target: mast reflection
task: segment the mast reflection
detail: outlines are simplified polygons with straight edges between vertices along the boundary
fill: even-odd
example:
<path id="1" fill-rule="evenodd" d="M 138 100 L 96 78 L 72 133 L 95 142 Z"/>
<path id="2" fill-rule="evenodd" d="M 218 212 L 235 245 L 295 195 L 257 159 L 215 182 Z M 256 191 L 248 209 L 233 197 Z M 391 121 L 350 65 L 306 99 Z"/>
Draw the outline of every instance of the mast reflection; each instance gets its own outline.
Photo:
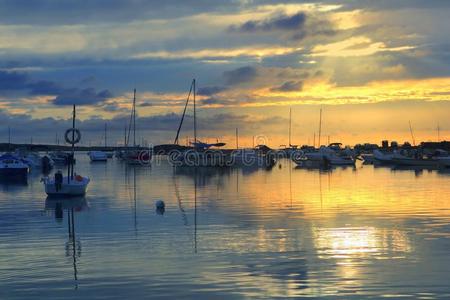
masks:
<path id="1" fill-rule="evenodd" d="M 45 202 L 45 210 L 50 211 L 54 211 L 54 216 L 57 223 L 62 223 L 64 216 L 64 211 L 67 210 L 67 216 L 68 238 L 67 242 L 65 244 L 65 249 L 66 257 L 72 257 L 72 262 L 75 285 L 75 289 L 78 289 L 78 281 L 77 258 L 81 257 L 82 246 L 80 240 L 76 238 L 76 234 L 75 219 L 76 212 L 80 212 L 87 207 L 87 200 L 83 197 L 76 198 L 66 199 L 51 198 L 47 198 Z"/>

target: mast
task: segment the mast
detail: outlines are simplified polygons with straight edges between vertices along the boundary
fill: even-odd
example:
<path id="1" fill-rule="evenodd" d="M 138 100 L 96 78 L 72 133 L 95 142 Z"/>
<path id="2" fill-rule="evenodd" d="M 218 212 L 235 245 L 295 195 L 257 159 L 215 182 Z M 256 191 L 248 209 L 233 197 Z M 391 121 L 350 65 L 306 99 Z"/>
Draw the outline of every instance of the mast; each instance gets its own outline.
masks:
<path id="1" fill-rule="evenodd" d="M 238 128 L 236 128 L 235 137 L 236 135 L 236 149 L 239 149 L 239 141 L 238 132 Z"/>
<path id="2" fill-rule="evenodd" d="M 183 112 L 182 116 L 177 132 L 174 142 L 174 144 L 178 144 L 179 142 L 179 135 L 184 119 L 186 111 L 189 101 L 191 93 L 192 93 L 193 83 L 191 83 L 190 89 L 188 95 Z"/>
<path id="3" fill-rule="evenodd" d="M 75 127 L 76 111 L 76 107 L 77 106 L 73 105 L 72 122 L 72 152 L 69 159 L 68 170 L 68 183 L 70 183 L 70 180 L 73 179 L 74 171 L 74 156 L 75 142 L 74 144 L 75 138 Z"/>
<path id="4" fill-rule="evenodd" d="M 8 130 L 8 151 L 10 151 L 11 141 L 11 129 L 9 125 Z"/>
<path id="5" fill-rule="evenodd" d="M 290 107 L 289 114 L 289 147 L 291 147 L 291 126 L 292 122 L 290 121 L 292 121 L 291 118 L 291 113 L 292 111 Z"/>
<path id="6" fill-rule="evenodd" d="M 134 89 L 133 106 L 133 146 L 136 147 L 136 105 L 135 107 L 136 101 L 136 89 Z"/>
<path id="7" fill-rule="evenodd" d="M 197 141 L 197 133 L 196 116 L 196 81 L 197 80 L 193 79 L 193 94 L 194 112 L 194 143 L 198 142 Z"/>
<path id="8" fill-rule="evenodd" d="M 320 108 L 320 112 L 319 127 L 318 143 L 318 147 L 320 148 L 321 144 L 321 135 L 322 119 L 322 108 Z"/>
<path id="9" fill-rule="evenodd" d="M 105 134 L 104 138 L 105 148 L 107 147 L 107 123 L 105 123 L 104 128 L 104 134 Z"/>
<path id="10" fill-rule="evenodd" d="M 124 147 L 128 146 L 127 145 L 127 127 L 125 124 L 124 130 L 125 128 L 124 133 Z"/>
<path id="11" fill-rule="evenodd" d="M 415 142 L 415 138 L 414 137 L 412 128 L 411 123 L 409 120 L 409 125 L 410 133 L 412 138 L 413 144 L 413 146 L 416 146 Z"/>
<path id="12" fill-rule="evenodd" d="M 438 140 L 436 141 L 440 142 L 440 126 L 438 121 L 437 128 L 437 136 Z"/>

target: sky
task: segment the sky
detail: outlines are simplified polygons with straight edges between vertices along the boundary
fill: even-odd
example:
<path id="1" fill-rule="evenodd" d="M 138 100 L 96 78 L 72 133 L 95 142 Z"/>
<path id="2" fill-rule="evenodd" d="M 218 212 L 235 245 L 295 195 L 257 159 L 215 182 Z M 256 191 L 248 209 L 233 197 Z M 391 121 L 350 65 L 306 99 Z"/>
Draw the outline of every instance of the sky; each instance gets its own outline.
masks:
<path id="1" fill-rule="evenodd" d="M 128 124 L 134 89 L 137 89 L 138 141 L 155 144 L 173 143 L 192 79 L 197 81 L 197 118 L 199 139 L 210 142 L 223 141 L 231 147 L 235 145 L 235 132 L 238 127 L 240 147 L 261 143 L 274 147 L 288 143 L 289 111 L 292 111 L 292 144 L 318 144 L 319 112 L 322 108 L 322 128 L 321 145 L 329 141 L 350 144 L 369 142 L 380 143 L 383 139 L 412 142 L 410 123 L 415 141 L 450 140 L 450 44 L 447 36 L 450 29 L 450 1 L 431 0 L 339 1 L 201 0 L 167 1 L 141 0 L 93 0 L 87 1 L 65 0 L 0 0 L 0 142 L 7 142 L 10 127 L 12 142 L 55 143 L 70 125 L 71 105 L 76 104 L 83 145 L 103 144 L 105 123 L 110 145 L 123 143 L 124 128 Z M 180 139 L 181 144 L 193 136 L 193 107 L 189 104 Z"/>

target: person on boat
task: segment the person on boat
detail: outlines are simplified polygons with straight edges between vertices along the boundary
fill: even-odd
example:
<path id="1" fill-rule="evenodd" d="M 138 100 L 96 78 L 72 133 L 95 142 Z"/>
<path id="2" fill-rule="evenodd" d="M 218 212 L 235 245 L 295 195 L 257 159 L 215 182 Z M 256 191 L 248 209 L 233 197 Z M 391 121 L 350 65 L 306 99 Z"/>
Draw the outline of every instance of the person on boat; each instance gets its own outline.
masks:
<path id="1" fill-rule="evenodd" d="M 55 181 L 54 179 L 55 185 L 55 189 L 58 193 L 59 190 L 61 190 L 63 180 L 63 176 L 61 170 L 59 170 L 55 173 L 54 177 Z"/>

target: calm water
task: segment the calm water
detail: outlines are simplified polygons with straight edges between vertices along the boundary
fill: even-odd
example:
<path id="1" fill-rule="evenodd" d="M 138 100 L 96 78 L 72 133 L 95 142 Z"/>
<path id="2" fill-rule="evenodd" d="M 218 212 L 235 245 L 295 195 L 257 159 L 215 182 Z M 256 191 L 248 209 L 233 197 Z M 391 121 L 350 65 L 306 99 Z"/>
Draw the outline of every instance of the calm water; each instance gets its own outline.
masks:
<path id="1" fill-rule="evenodd" d="M 166 163 L 145 167 L 130 168 L 115 160 L 92 164 L 85 154 L 78 154 L 76 170 L 92 178 L 87 198 L 62 203 L 64 210 L 62 220 L 55 211 L 56 201 L 47 201 L 40 180 L 41 174 L 31 175 L 27 185 L 0 184 L 0 299 L 122 299 L 155 298 L 229 299 L 306 297 L 348 299 L 379 298 L 450 299 L 450 174 L 426 171 L 420 172 L 361 166 L 324 172 L 294 168 L 288 160 L 271 170 L 207 170 L 191 171 L 175 170 Z M 155 201 L 160 199 L 166 202 L 165 214 L 161 215 L 155 211 Z M 68 218 L 73 210 L 75 235 L 70 238 Z"/>

